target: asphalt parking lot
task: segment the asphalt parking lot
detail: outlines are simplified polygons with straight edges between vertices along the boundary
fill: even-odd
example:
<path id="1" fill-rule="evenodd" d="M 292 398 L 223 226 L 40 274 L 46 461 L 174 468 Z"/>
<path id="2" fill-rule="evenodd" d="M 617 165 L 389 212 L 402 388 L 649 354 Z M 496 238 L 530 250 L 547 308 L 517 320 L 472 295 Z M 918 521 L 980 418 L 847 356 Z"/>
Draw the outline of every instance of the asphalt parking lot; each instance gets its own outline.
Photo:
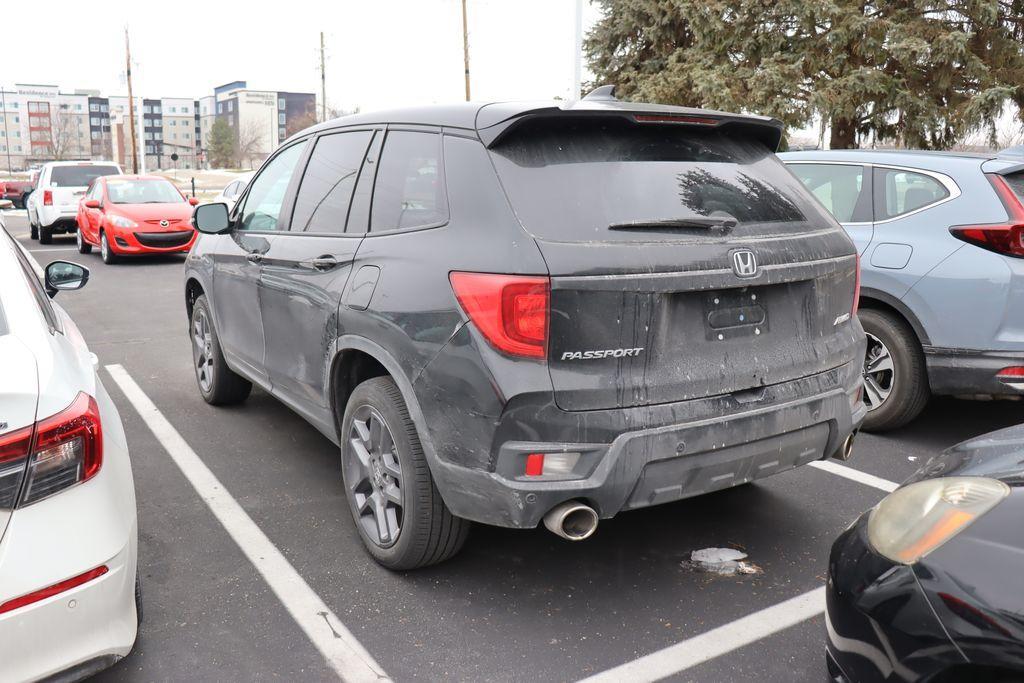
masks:
<path id="1" fill-rule="evenodd" d="M 50 247 L 30 241 L 23 212 L 8 213 L 8 228 L 43 265 L 54 259 L 74 260 L 92 269 L 85 290 L 58 295 L 100 360 L 102 379 L 121 412 L 131 449 L 138 500 L 145 617 L 133 654 L 96 679 L 104 681 L 200 680 L 332 680 L 337 675 L 181 470 L 107 367 L 120 365 L 268 539 L 393 680 L 579 680 L 637 660 L 679 680 L 825 680 L 821 612 L 780 631 L 761 623 L 766 635 L 714 658 L 704 639 L 655 654 L 700 635 L 739 619 L 822 587 L 828 548 L 838 533 L 885 494 L 878 486 L 810 466 L 753 485 L 627 514 L 602 523 L 593 539 L 573 545 L 544 530 L 520 531 L 476 527 L 464 551 L 450 562 L 412 573 L 394 575 L 376 565 L 363 550 L 343 499 L 336 448 L 312 427 L 264 392 L 256 390 L 242 407 L 214 408 L 204 403 L 195 386 L 182 290 L 183 257 L 154 258 L 104 266 L 97 254 L 79 255 L 71 237 L 58 237 Z M 934 400 L 922 417 L 905 429 L 884 436 L 860 435 L 849 468 L 899 483 L 933 453 L 966 438 L 1021 421 L 1021 403 L 944 400 Z M 693 550 L 710 546 L 740 547 L 763 572 L 754 575 L 719 578 L 680 566 Z M 336 636 L 328 619 L 310 613 L 306 624 Z M 628 670 L 618 669 L 611 678 L 630 678 Z"/>

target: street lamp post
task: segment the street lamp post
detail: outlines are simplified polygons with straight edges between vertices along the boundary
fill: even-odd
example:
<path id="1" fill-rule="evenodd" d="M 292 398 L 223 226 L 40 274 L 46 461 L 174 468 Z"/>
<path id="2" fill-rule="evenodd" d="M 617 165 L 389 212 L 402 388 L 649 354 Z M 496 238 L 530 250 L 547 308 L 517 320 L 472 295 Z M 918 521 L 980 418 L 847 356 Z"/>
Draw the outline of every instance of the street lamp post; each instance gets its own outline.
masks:
<path id="1" fill-rule="evenodd" d="M 5 94 L 3 86 L 0 86 L 0 111 L 3 115 L 4 131 L 4 139 L 9 173 L 13 172 L 12 167 L 10 147 L 11 146 L 8 130 L 7 116 Z"/>

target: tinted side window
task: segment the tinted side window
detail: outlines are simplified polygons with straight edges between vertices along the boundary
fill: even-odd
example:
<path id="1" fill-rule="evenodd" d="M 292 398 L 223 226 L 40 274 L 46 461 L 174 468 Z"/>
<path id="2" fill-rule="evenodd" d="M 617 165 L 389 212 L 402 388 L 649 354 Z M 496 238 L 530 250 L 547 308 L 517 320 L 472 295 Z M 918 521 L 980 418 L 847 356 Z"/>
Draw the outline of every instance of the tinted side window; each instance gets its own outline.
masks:
<path id="1" fill-rule="evenodd" d="M 885 220 L 894 218 L 937 202 L 949 196 L 949 192 L 944 185 L 934 178 L 920 173 L 910 171 L 875 167 L 875 220 Z"/>
<path id="2" fill-rule="evenodd" d="M 448 220 L 447 202 L 441 170 L 440 135 L 434 133 L 395 131 L 388 133 L 379 162 L 371 210 L 371 230 L 375 231 L 436 225 Z"/>
<path id="3" fill-rule="evenodd" d="M 865 170 L 863 166 L 828 164 L 793 164 L 789 166 L 792 171 L 839 222 L 852 222 L 860 219 L 855 217 L 858 203 L 864 190 Z M 864 218 L 870 221 L 870 216 Z"/>
<path id="4" fill-rule="evenodd" d="M 1024 203 L 1024 170 L 1004 177 L 1004 179 L 1020 200 Z"/>
<path id="5" fill-rule="evenodd" d="M 305 147 L 305 142 L 291 146 L 279 153 L 253 180 L 240 215 L 241 219 L 238 228 L 242 230 L 280 230 L 280 216 L 286 193 L 299 160 Z"/>
<path id="6" fill-rule="evenodd" d="M 295 203 L 291 226 L 292 231 L 324 232 L 337 233 L 344 232 L 355 181 L 372 136 L 372 131 L 354 131 L 323 136 L 318 139 L 305 170 Z"/>

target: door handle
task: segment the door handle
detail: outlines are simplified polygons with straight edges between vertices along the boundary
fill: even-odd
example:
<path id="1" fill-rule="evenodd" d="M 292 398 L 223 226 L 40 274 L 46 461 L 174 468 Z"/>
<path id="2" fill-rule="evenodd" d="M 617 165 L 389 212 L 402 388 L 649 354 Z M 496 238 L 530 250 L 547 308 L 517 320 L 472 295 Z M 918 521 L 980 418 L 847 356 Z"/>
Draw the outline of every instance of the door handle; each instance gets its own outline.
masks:
<path id="1" fill-rule="evenodd" d="M 247 254 L 246 258 L 250 263 L 258 264 L 262 262 L 264 257 L 262 253 L 256 252 L 252 252 Z"/>
<path id="2" fill-rule="evenodd" d="M 313 268 L 319 271 L 327 271 L 332 269 L 338 265 L 338 261 L 332 256 L 327 255 L 315 258 L 309 262 L 312 267 Z"/>

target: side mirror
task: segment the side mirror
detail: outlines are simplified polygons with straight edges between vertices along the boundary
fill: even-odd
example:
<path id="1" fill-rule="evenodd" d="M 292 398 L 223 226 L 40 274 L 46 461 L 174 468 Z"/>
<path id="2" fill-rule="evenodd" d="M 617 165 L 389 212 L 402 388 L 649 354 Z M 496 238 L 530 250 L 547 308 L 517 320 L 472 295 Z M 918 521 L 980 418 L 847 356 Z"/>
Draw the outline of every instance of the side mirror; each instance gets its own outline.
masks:
<path id="1" fill-rule="evenodd" d="M 195 196 L 188 198 L 188 201 L 191 206 L 197 206 L 199 203 L 199 201 Z"/>
<path id="2" fill-rule="evenodd" d="M 93 199 L 89 199 L 84 202 L 84 206 L 91 209 L 98 209 L 101 205 L 99 200 Z"/>
<path id="3" fill-rule="evenodd" d="M 210 203 L 196 206 L 192 216 L 192 226 L 200 232 L 208 234 L 220 234 L 228 231 L 230 227 L 228 208 L 225 203 Z"/>
<path id="4" fill-rule="evenodd" d="M 85 267 L 75 263 L 60 260 L 51 262 L 47 265 L 44 272 L 45 278 L 45 289 L 51 298 L 59 291 L 66 290 L 76 290 L 85 286 L 89 278 L 89 270 Z"/>

